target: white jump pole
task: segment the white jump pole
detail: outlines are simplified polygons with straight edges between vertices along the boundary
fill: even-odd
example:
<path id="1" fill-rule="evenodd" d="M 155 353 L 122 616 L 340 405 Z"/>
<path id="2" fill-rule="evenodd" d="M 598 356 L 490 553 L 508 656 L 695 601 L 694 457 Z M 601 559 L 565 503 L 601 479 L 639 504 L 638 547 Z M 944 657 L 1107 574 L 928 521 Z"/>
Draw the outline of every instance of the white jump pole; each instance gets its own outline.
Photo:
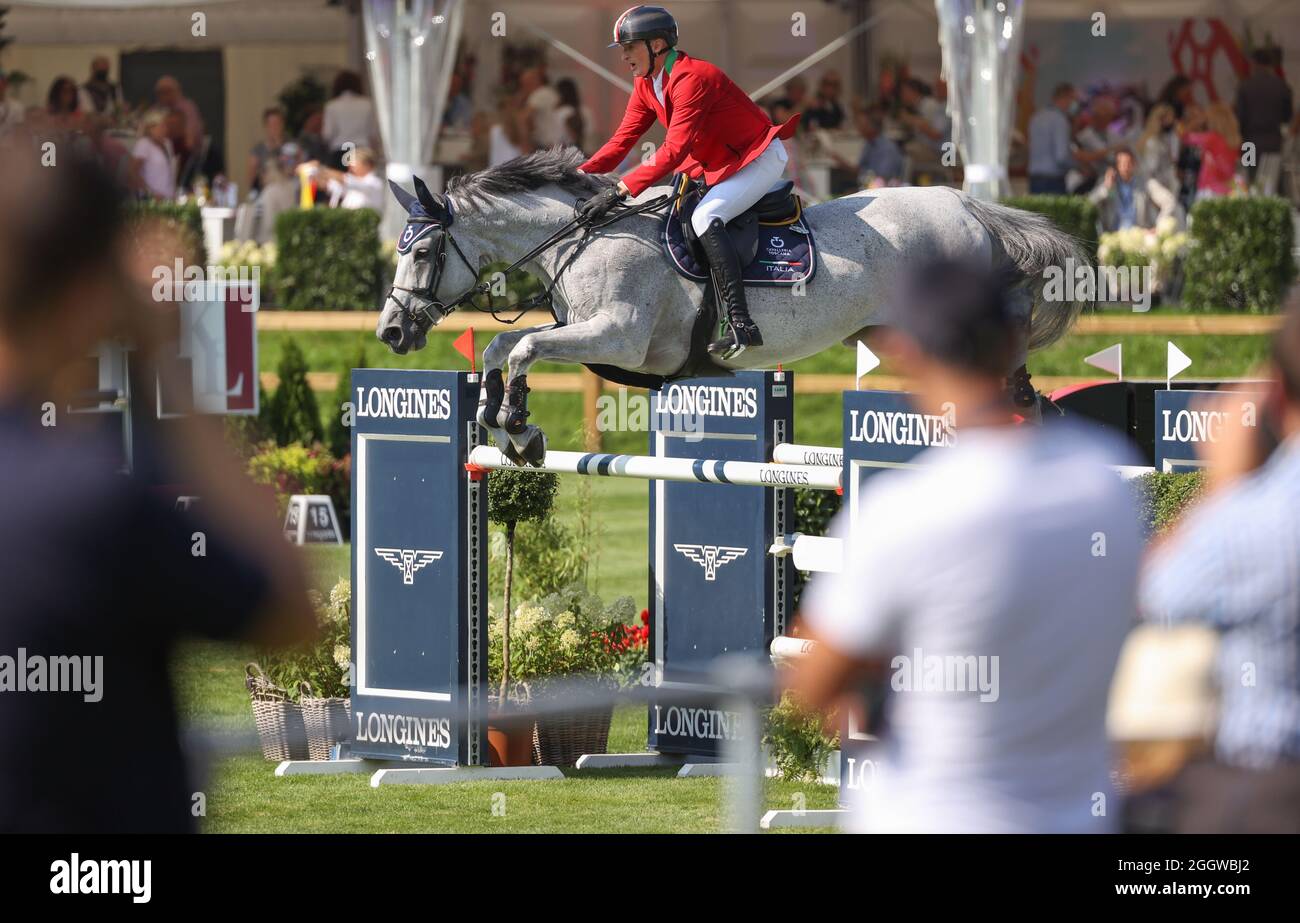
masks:
<path id="1" fill-rule="evenodd" d="M 782 464 L 558 451 L 547 451 L 543 466 L 522 468 L 507 460 L 496 447 L 477 446 L 470 453 L 467 469 L 506 469 L 686 482 L 697 482 L 769 487 L 803 487 L 825 490 L 839 490 L 841 470 L 835 468 Z"/>
<path id="2" fill-rule="evenodd" d="M 826 446 L 780 443 L 773 448 L 772 459 L 773 463 L 838 468 L 843 468 L 843 448 L 836 446 Z"/>

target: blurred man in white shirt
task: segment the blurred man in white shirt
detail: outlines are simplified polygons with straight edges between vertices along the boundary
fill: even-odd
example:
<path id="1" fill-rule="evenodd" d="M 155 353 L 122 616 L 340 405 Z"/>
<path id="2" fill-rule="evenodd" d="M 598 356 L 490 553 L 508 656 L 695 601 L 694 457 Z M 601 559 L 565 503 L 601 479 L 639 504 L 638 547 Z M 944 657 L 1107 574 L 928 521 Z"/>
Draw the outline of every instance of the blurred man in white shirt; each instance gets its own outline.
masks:
<path id="1" fill-rule="evenodd" d="M 909 468 L 874 474 L 863 485 L 857 521 L 836 526 L 852 538 L 842 572 L 814 580 L 802 604 L 803 637 L 818 641 L 791 681 L 795 691 L 810 707 L 825 710 L 867 678 L 890 681 L 883 757 L 853 816 L 852 829 L 877 832 L 1112 832 L 1120 811 L 1111 787 L 1105 716 L 1109 686 L 1123 638 L 1134 621 L 1140 530 L 1134 496 L 1107 464 L 1126 459 L 1124 445 L 1063 424 L 1048 429 L 1018 424 L 1004 384 L 1018 329 L 999 287 L 981 271 L 941 262 L 914 278 L 889 309 L 892 349 L 914 387 L 919 411 L 944 417 L 949 401 L 955 406 L 955 445 L 925 450 Z"/>
<path id="2" fill-rule="evenodd" d="M 383 207 L 384 182 L 376 170 L 376 155 L 368 148 L 359 148 L 346 154 L 344 159 L 349 161 L 346 173 L 315 163 L 308 165 L 324 177 L 331 195 L 330 206 L 348 209 L 369 208 L 382 213 Z"/>

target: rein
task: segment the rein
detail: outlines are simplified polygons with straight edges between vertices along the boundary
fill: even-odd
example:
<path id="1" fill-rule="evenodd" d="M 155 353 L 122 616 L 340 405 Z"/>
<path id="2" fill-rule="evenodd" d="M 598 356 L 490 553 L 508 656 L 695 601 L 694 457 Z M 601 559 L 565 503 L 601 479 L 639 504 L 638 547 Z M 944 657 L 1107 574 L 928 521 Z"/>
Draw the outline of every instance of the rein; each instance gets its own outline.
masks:
<path id="1" fill-rule="evenodd" d="M 622 208 L 599 221 L 593 222 L 580 217 L 573 218 L 545 240 L 509 265 L 502 273 L 506 279 L 580 228 L 584 231 L 573 252 L 559 268 L 544 291 L 521 301 L 515 306 L 520 310 L 511 318 L 502 317 L 493 307 L 479 307 L 472 302 L 475 297 L 490 292 L 491 285 L 480 281 L 449 303 L 439 302 L 435 293 L 446 263 L 446 244 L 449 240 L 457 255 L 473 276 L 477 273 L 450 232 L 450 221 L 445 224 L 434 218 L 412 217 L 408 223 L 434 225 L 441 231 L 435 246 L 433 271 L 428 284 L 418 289 L 392 285 L 387 297 L 397 302 L 403 314 L 424 333 L 459 307 L 467 304 L 476 311 L 490 314 L 497 321 L 507 325 L 515 324 L 527 313 L 544 304 L 548 304 L 560 279 L 589 241 L 592 234 L 628 217 L 658 211 L 671 200 L 671 195 L 662 195 L 639 205 Z M 430 306 L 412 310 L 409 303 L 398 302 L 393 293 L 398 291 L 425 298 Z M 435 319 L 430 312 L 430 307 L 438 312 L 439 317 Z M 554 307 L 550 304 L 551 312 L 555 316 Z"/>

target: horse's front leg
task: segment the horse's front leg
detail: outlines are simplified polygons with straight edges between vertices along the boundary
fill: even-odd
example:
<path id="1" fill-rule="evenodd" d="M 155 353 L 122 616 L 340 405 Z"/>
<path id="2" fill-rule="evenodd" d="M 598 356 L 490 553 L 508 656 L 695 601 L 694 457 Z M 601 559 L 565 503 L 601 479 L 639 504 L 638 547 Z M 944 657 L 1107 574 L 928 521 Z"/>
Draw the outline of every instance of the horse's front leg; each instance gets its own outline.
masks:
<path id="1" fill-rule="evenodd" d="M 538 426 L 528 423 L 527 394 L 527 373 L 533 363 L 543 360 L 582 363 L 608 364 L 631 370 L 639 368 L 645 357 L 647 336 L 637 337 L 619 327 L 614 321 L 602 316 L 570 325 L 526 332 L 511 349 L 508 359 L 509 371 L 503 426 L 515 451 L 531 465 L 540 466 L 544 461 L 547 441 L 544 433 Z"/>
<path id="2" fill-rule="evenodd" d="M 515 450 L 505 429 L 506 413 L 503 409 L 505 402 L 505 384 L 502 370 L 512 349 L 525 336 L 546 327 L 534 327 L 502 332 L 493 338 L 483 352 L 483 377 L 480 391 L 477 415 L 477 422 L 489 431 L 493 441 L 512 462 L 521 465 L 525 464 L 524 459 Z"/>

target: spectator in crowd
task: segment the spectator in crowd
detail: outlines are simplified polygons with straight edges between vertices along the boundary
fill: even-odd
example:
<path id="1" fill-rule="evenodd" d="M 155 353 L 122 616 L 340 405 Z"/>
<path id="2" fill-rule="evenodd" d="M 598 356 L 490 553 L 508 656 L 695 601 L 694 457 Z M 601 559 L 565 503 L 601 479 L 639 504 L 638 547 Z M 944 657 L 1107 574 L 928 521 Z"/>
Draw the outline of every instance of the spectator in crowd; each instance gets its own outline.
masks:
<path id="1" fill-rule="evenodd" d="M 463 73 L 459 67 L 451 73 L 446 109 L 443 121 L 444 127 L 452 130 L 468 132 L 473 115 L 473 107 Z"/>
<path id="2" fill-rule="evenodd" d="M 1203 498 L 1151 552 L 1144 570 L 1140 597 L 1143 617 L 1156 624 L 1200 623 L 1216 629 L 1221 638 L 1216 670 L 1221 701 L 1213 757 L 1188 766 L 1173 784 L 1179 806 L 1176 831 L 1192 833 L 1300 833 L 1300 614 L 1300 568 L 1296 567 L 1300 538 L 1300 297 L 1293 296 L 1273 345 L 1266 393 L 1261 397 L 1255 426 L 1246 425 L 1229 395 L 1222 400 L 1218 439 L 1202 442 L 1207 479 Z"/>
<path id="3" fill-rule="evenodd" d="M 79 93 L 79 108 L 85 113 L 111 116 L 115 115 L 121 104 L 119 89 L 109 78 L 110 63 L 107 57 L 99 55 L 92 60 L 90 77 L 81 87 Z"/>
<path id="4" fill-rule="evenodd" d="M 154 198 L 171 201 L 176 196 L 177 166 L 175 153 L 168 135 L 167 114 L 159 109 L 152 109 L 146 113 L 141 122 L 141 136 L 136 142 L 131 152 L 135 163 L 135 185 Z"/>
<path id="5" fill-rule="evenodd" d="M 1089 193 L 1096 185 L 1099 175 L 1113 155 L 1113 149 L 1107 138 L 1104 121 L 1105 109 L 1099 112 L 1090 107 L 1077 111 L 1073 120 L 1074 129 L 1072 150 L 1077 166 L 1066 173 L 1066 188 L 1068 193 L 1081 195 Z"/>
<path id="6" fill-rule="evenodd" d="M 1131 488 L 1107 466 L 1128 455 L 1120 438 L 1064 423 L 1056 427 L 1018 426 L 1005 375 L 1024 331 L 1005 291 L 985 271 L 955 263 L 923 266 L 886 309 L 887 347 L 914 386 L 916 411 L 936 420 L 955 413 L 956 443 L 920 452 L 911 468 L 874 473 L 860 489 L 855 522 L 837 523 L 836 532 L 854 535 L 842 572 L 813 580 L 801 604 L 800 638 L 814 642 L 789 681 L 797 700 L 823 714 L 866 679 L 890 684 L 883 749 L 873 755 L 874 777 L 853 809 L 852 828 L 877 832 L 1112 832 L 1120 811 L 1114 801 L 1105 717 L 1110 683 L 1122 641 L 1135 619 L 1140 530 Z M 888 531 L 867 525 L 890 522 Z"/>
<path id="7" fill-rule="evenodd" d="M 364 94 L 360 75 L 350 70 L 343 70 L 337 75 L 333 83 L 331 99 L 325 104 L 322 133 L 325 144 L 330 153 L 328 159 L 330 166 L 336 169 L 344 169 L 343 157 L 345 146 L 377 148 L 379 135 L 376 115 L 373 101 Z"/>
<path id="8" fill-rule="evenodd" d="M 842 88 L 842 79 L 836 70 L 828 70 L 822 75 L 812 104 L 806 110 L 803 122 L 807 128 L 834 130 L 839 128 L 844 124 L 845 114 L 840 99 Z"/>
<path id="9" fill-rule="evenodd" d="M 1186 107 L 1195 104 L 1194 84 L 1189 78 L 1183 75 L 1174 75 L 1162 89 L 1158 97 L 1157 102 L 1166 104 L 1173 109 L 1176 117 L 1181 121 L 1184 117 Z"/>
<path id="10" fill-rule="evenodd" d="M 1261 195 L 1272 196 L 1277 194 L 1282 162 L 1283 128 L 1294 115 L 1293 96 L 1290 86 L 1274 70 L 1272 49 L 1259 48 L 1254 51 L 1251 72 L 1239 85 L 1235 102 L 1235 113 L 1244 139 L 1255 146 L 1254 186 Z"/>
<path id="11" fill-rule="evenodd" d="M 803 77 L 796 75 L 788 80 L 783 88 L 783 95 L 774 100 L 769 107 L 775 124 L 781 124 L 795 114 L 803 112 L 808 108 L 807 85 Z M 785 114 L 782 118 L 777 118 L 778 109 Z"/>
<path id="12" fill-rule="evenodd" d="M 912 140 L 907 146 L 907 151 L 913 160 L 913 172 L 929 169 L 946 175 L 950 164 L 944 162 L 944 143 L 951 140 L 951 125 L 944 103 L 937 98 L 926 84 L 914 77 L 903 81 L 900 94 L 902 105 L 899 114 L 900 121 L 912 130 Z"/>
<path id="13" fill-rule="evenodd" d="M 1196 199 L 1225 196 L 1232 192 L 1241 155 L 1241 141 L 1235 118 L 1227 104 L 1219 102 L 1204 109 L 1194 104 L 1186 107 L 1184 115 L 1185 130 L 1183 136 L 1183 142 L 1195 148 L 1200 153 L 1200 164 L 1196 188 Z"/>
<path id="14" fill-rule="evenodd" d="M 556 88 L 550 85 L 544 62 L 539 58 L 519 72 L 518 106 L 524 111 L 530 148 L 548 148 L 560 142 L 561 130 L 557 122 L 556 111 L 561 104 L 561 98 Z"/>
<path id="15" fill-rule="evenodd" d="M 1104 179 L 1093 191 L 1089 197 L 1099 208 L 1102 231 L 1109 232 L 1135 227 L 1153 229 L 1159 219 L 1168 216 L 1178 217 L 1179 208 L 1176 193 L 1151 176 L 1139 173 L 1137 166 L 1137 158 L 1131 149 L 1122 146 L 1115 154 L 1115 166 L 1107 168 Z"/>
<path id="16" fill-rule="evenodd" d="M 349 164 L 346 171 L 338 171 L 315 162 L 307 165 L 325 177 L 330 196 L 330 206 L 348 209 L 369 208 L 382 213 L 384 202 L 385 187 L 383 179 L 376 170 L 377 160 L 375 153 L 369 148 L 361 147 L 344 155 Z"/>
<path id="17" fill-rule="evenodd" d="M 182 641 L 199 638 L 274 647 L 310 641 L 315 623 L 299 553 L 280 534 L 270 491 L 251 483 L 223 438 L 220 417 L 182 416 L 134 449 L 136 457 L 204 498 L 199 508 L 183 513 L 137 478 L 116 472 L 121 442 L 63 412 L 74 395 L 69 386 L 98 343 L 120 339 L 133 343 L 132 366 L 152 382 L 174 308 L 151 298 L 154 268 L 182 257 L 177 240 L 161 228 L 129 231 L 115 188 L 94 165 L 66 152 L 54 168 L 0 151 L 0 357 L 0 583 L 6 595 L 0 621 L 0 650 L 35 658 L 65 658 L 81 669 L 46 678 L 58 691 L 0 694 L 0 736 L 9 741 L 40 741 L 40 746 L 6 746 L 0 753 L 0 832 L 76 833 L 189 832 L 196 830 L 195 795 L 199 782 L 182 744 L 171 669 Z M 118 752 L 128 740 L 132 758 L 102 761 L 93 773 L 85 772 L 85 754 Z M 40 424 L 44 401 L 59 407 L 58 426 Z M 203 553 L 194 552 L 196 535 L 203 535 Z"/>
<path id="18" fill-rule="evenodd" d="M 1139 157 L 1139 169 L 1176 195 L 1179 189 L 1178 166 L 1180 143 L 1176 129 L 1177 119 L 1172 107 L 1164 103 L 1158 103 L 1151 108 L 1136 150 Z"/>
<path id="19" fill-rule="evenodd" d="M 1037 111 L 1030 120 L 1028 130 L 1029 163 L 1028 165 L 1030 194 L 1066 194 L 1066 175 L 1078 162 L 1072 149 L 1070 112 L 1076 104 L 1077 96 L 1074 86 L 1063 82 L 1054 89 L 1050 104 Z"/>
<path id="20" fill-rule="evenodd" d="M 858 183 L 863 187 L 872 188 L 887 185 L 897 185 L 904 180 L 905 165 L 903 155 L 897 144 L 882 131 L 883 111 L 876 107 L 858 108 L 855 112 L 854 124 L 863 139 L 863 145 L 858 161 L 855 165 L 846 162 L 832 151 L 832 156 L 842 167 L 855 169 Z"/>
<path id="21" fill-rule="evenodd" d="M 10 132 L 18 125 L 23 122 L 25 116 L 24 107 L 16 100 L 6 98 L 9 87 L 7 75 L 4 71 L 0 70 L 0 139 Z"/>
<path id="22" fill-rule="evenodd" d="M 246 187 L 259 192 L 262 187 L 262 173 L 268 161 L 277 160 L 283 147 L 288 140 L 285 133 L 285 118 L 283 110 L 277 107 L 266 108 L 262 114 L 263 132 L 263 139 L 252 147 L 247 163 L 246 180 Z"/>
<path id="23" fill-rule="evenodd" d="M 154 90 L 155 107 L 168 111 L 179 112 L 182 118 L 177 139 L 178 155 L 187 155 L 200 150 L 206 133 L 204 120 L 196 103 L 184 95 L 180 82 L 174 77 L 168 75 L 162 77 L 156 82 Z"/>
<path id="24" fill-rule="evenodd" d="M 47 129 L 57 134 L 64 134 L 78 130 L 82 126 L 77 87 L 71 77 L 59 76 L 53 81 L 47 96 Z"/>
<path id="25" fill-rule="evenodd" d="M 132 153 L 129 148 L 110 133 L 113 121 L 109 115 L 93 113 L 86 116 L 84 124 L 90 153 L 103 167 L 106 174 L 122 189 L 137 191 L 132 185 L 135 175 Z"/>
<path id="26" fill-rule="evenodd" d="M 308 108 L 301 130 L 298 134 L 296 141 L 303 155 L 306 160 L 323 160 L 328 157 L 329 152 L 323 138 L 323 107 L 318 104 L 314 104 Z"/>
<path id="27" fill-rule="evenodd" d="M 530 132 L 530 114 L 527 109 L 516 106 L 510 97 L 504 97 L 499 101 L 496 117 L 488 128 L 488 166 L 496 166 L 534 150 Z"/>
<path id="28" fill-rule="evenodd" d="M 558 143 L 586 151 L 587 128 L 591 123 L 591 113 L 582 105 L 577 84 L 572 78 L 565 77 L 557 82 L 556 87 L 560 102 L 554 114 L 557 126 Z"/>

